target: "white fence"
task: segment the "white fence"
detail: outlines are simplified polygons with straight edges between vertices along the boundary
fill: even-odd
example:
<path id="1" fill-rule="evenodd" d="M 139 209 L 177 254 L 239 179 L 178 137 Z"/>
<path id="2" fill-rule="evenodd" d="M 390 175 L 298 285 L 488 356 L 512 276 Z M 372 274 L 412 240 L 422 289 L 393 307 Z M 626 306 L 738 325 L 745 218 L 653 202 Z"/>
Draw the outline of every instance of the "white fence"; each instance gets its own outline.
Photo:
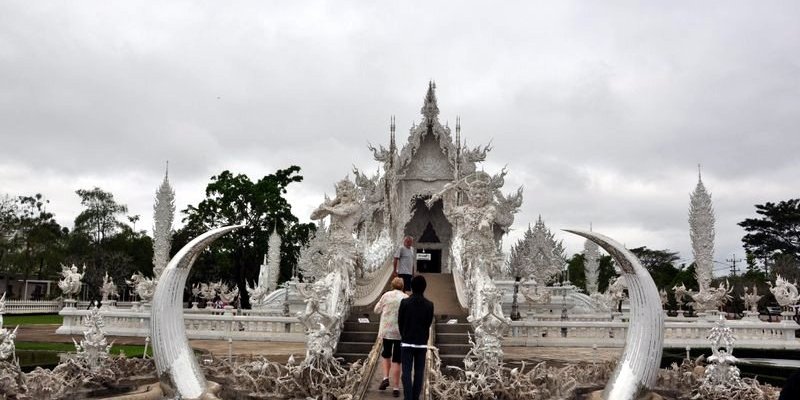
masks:
<path id="1" fill-rule="evenodd" d="M 26 314 L 49 313 L 56 313 L 60 311 L 62 307 L 62 303 L 57 300 L 6 300 L 5 309 L 4 314 Z"/>
<path id="2" fill-rule="evenodd" d="M 504 345 L 570 347 L 623 347 L 629 323 L 606 321 L 547 321 L 515 321 L 511 323 L 511 331 L 504 341 Z M 733 329 L 737 347 L 772 349 L 800 349 L 800 340 L 795 338 L 795 332 L 800 326 L 793 321 L 777 323 L 746 321 L 727 321 L 727 325 Z M 709 343 L 707 337 L 714 323 L 709 321 L 695 320 L 696 321 L 678 322 L 666 321 L 665 326 L 665 347 L 707 347 Z"/>
<path id="3" fill-rule="evenodd" d="M 296 317 L 243 315 L 236 315 L 232 312 L 220 314 L 201 312 L 184 313 L 184 320 L 188 339 L 208 339 L 223 340 L 227 339 L 261 341 L 284 341 L 301 342 L 305 341 L 304 327 Z M 149 336 L 150 311 L 135 311 L 119 309 L 101 309 L 102 314 L 105 325 L 104 329 L 107 335 L 144 337 Z M 80 335 L 86 328 L 82 323 L 82 319 L 89 314 L 88 310 L 73 308 L 64 308 L 59 314 L 63 316 L 63 324 L 55 333 L 69 335 Z"/>

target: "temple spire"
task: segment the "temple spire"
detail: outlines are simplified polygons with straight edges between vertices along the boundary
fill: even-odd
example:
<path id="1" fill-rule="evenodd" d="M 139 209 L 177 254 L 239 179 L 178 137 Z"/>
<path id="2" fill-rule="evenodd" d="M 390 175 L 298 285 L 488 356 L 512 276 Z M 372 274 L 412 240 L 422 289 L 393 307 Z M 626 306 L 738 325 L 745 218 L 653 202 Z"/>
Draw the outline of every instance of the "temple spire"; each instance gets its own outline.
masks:
<path id="1" fill-rule="evenodd" d="M 434 81 L 430 81 L 428 90 L 426 94 L 424 104 L 421 110 L 422 115 L 429 121 L 436 120 L 438 117 L 439 111 L 436 97 L 435 92 L 436 86 Z"/>

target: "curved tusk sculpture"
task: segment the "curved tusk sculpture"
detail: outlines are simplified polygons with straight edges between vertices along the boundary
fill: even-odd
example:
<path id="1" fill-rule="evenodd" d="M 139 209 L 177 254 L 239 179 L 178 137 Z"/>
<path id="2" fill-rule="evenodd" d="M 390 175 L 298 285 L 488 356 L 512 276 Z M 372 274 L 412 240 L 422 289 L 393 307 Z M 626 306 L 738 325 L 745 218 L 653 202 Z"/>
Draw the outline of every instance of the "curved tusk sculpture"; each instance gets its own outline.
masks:
<path id="1" fill-rule="evenodd" d="M 624 350 L 619 362 L 603 392 L 603 400 L 633 400 L 642 392 L 655 386 L 662 356 L 664 335 L 664 316 L 658 291 L 652 278 L 646 269 L 642 266 L 637 257 L 613 239 L 591 231 L 575 230 L 564 230 L 584 237 L 596 243 L 608 252 L 619 264 L 627 282 L 631 306 L 630 322 Z"/>
<path id="2" fill-rule="evenodd" d="M 207 383 L 189 343 L 185 330 L 182 305 L 185 285 L 191 267 L 200 253 L 219 237 L 244 225 L 237 225 L 213 229 L 199 236 L 186 245 L 173 257 L 160 276 L 152 302 L 152 309 L 150 323 L 154 359 L 161 383 L 176 391 L 180 398 L 189 399 L 200 399 L 207 391 Z"/>

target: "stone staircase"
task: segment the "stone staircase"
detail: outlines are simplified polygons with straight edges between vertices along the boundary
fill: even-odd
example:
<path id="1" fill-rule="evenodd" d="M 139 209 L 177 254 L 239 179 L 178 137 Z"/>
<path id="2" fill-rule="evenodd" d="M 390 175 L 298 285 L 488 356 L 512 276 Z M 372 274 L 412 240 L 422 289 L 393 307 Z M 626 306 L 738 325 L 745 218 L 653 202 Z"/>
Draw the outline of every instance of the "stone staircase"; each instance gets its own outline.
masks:
<path id="1" fill-rule="evenodd" d="M 357 360 L 365 360 L 368 356 L 375 342 L 378 333 L 380 316 L 372 313 L 367 307 L 352 310 L 349 317 L 345 322 L 334 356 L 341 358 L 347 363 L 351 363 Z M 357 318 L 368 318 L 369 322 L 365 323 L 359 322 Z"/>
<path id="2" fill-rule="evenodd" d="M 438 319 L 435 326 L 435 344 L 439 351 L 440 358 L 443 367 L 450 366 L 464 367 L 464 358 L 471 348 L 469 341 L 469 335 L 473 334 L 471 326 L 464 317 L 450 319 L 456 319 L 459 321 L 454 324 L 449 324 L 446 319 Z"/>

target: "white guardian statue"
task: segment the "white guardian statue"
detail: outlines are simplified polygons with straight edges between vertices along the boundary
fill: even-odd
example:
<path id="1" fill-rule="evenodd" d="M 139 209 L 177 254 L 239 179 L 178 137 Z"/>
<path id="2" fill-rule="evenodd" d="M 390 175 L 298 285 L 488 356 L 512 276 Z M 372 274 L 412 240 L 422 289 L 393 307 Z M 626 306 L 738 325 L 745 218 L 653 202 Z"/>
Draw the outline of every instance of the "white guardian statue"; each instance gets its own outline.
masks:
<path id="1" fill-rule="evenodd" d="M 78 268 L 74 264 L 69 267 L 62 265 L 62 272 L 61 270 L 62 279 L 58 282 L 58 286 L 68 300 L 74 300 L 74 296 L 80 293 L 82 285 L 82 279 L 85 274 L 86 266 L 83 266 L 83 272 L 78 272 Z"/>

